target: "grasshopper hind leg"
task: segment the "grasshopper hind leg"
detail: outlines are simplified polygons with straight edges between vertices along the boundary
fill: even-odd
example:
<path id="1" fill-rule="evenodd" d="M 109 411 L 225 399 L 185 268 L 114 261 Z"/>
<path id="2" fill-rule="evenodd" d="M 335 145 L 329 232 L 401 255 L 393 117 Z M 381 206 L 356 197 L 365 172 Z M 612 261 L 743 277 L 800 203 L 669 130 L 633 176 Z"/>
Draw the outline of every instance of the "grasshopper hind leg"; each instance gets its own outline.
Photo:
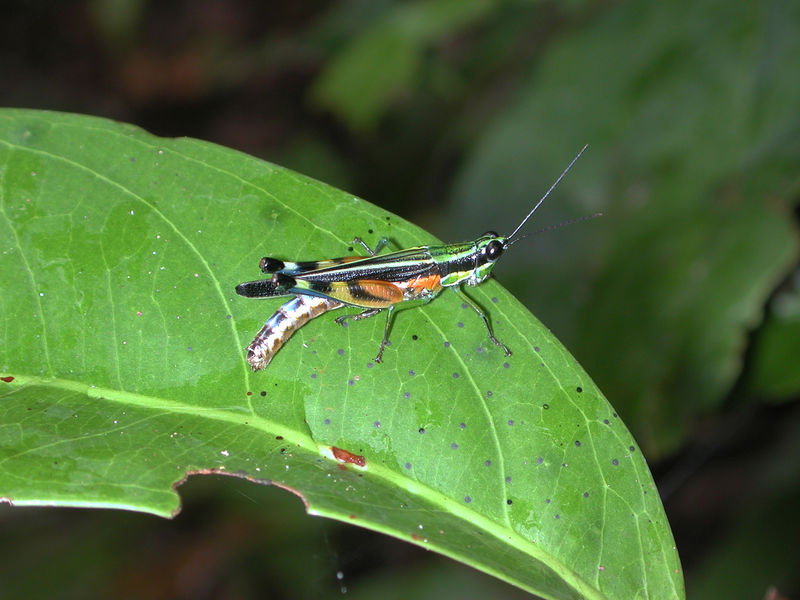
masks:
<path id="1" fill-rule="evenodd" d="M 382 356 L 386 346 L 389 344 L 389 334 L 391 327 L 391 321 L 394 305 L 387 308 L 378 308 L 368 309 L 360 313 L 353 315 L 344 315 L 336 318 L 335 321 L 337 324 L 344 325 L 348 318 L 355 321 L 362 320 L 376 315 L 386 310 L 387 316 L 383 338 L 380 344 L 379 350 L 374 360 L 377 363 L 382 363 Z"/>

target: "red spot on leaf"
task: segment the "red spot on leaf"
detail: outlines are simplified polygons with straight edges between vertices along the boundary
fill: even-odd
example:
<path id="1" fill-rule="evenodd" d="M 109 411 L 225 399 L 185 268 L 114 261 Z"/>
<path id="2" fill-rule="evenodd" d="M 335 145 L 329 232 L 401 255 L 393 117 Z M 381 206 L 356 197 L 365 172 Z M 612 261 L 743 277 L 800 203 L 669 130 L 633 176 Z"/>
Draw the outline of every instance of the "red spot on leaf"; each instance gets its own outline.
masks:
<path id="1" fill-rule="evenodd" d="M 0 377 L 0 381 L 1 380 L 8 383 L 13 382 L 15 378 L 12 376 L 7 376 L 3 377 Z"/>
<path id="2" fill-rule="evenodd" d="M 331 449 L 333 454 L 336 459 L 346 463 L 351 463 L 361 467 L 366 466 L 366 460 L 364 456 L 354 454 L 346 450 L 332 446 Z"/>

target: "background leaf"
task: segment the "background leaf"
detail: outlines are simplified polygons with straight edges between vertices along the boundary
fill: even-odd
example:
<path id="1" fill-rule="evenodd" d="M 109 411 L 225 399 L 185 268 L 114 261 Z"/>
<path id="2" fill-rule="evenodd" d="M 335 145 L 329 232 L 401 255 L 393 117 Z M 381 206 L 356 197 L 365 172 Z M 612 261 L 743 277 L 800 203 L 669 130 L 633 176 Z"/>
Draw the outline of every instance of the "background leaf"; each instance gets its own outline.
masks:
<path id="1" fill-rule="evenodd" d="M 303 328 L 264 372 L 250 373 L 242 350 L 277 302 L 254 302 L 233 295 L 234 284 L 255 277 L 260 255 L 310 259 L 345 254 L 349 238 L 368 231 L 370 243 L 386 231 L 401 247 L 432 239 L 420 230 L 348 194 L 230 150 L 194 140 L 161 140 L 132 127 L 80 116 L 7 110 L 2 112 L 2 236 L 9 241 L 0 256 L 4 338 L 0 358 L 2 376 L 2 495 L 17 505 L 107 506 L 170 515 L 179 508 L 174 486 L 191 473 L 218 472 L 271 482 L 302 494 L 310 512 L 371 528 L 434 549 L 550 598 L 682 596 L 680 568 L 668 524 L 644 459 L 627 430 L 589 378 L 544 327 L 493 281 L 473 293 L 491 312 L 498 334 L 517 352 L 509 359 L 487 342 L 481 321 L 451 293 L 422 309 L 400 313 L 382 366 L 370 362 L 384 327 L 380 318 L 339 329 L 323 318 Z M 364 471 L 332 459 L 332 445 L 365 457 Z"/>

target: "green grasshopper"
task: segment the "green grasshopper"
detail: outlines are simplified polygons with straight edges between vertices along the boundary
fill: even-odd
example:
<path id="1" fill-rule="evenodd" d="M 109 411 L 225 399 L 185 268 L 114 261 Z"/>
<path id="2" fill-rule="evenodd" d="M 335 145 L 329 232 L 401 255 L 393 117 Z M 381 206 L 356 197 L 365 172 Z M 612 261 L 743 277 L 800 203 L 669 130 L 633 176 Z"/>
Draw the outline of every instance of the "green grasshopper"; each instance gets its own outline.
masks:
<path id="1" fill-rule="evenodd" d="M 264 369 L 293 333 L 308 321 L 326 312 L 346 306 L 352 306 L 364 309 L 362 313 L 335 318 L 339 325 L 348 319 L 359 320 L 374 316 L 385 310 L 387 315 L 383 338 L 374 361 L 379 364 L 389 340 L 393 312 L 399 304 L 410 305 L 430 302 L 446 287 L 452 287 L 483 321 L 491 341 L 509 356 L 512 351 L 495 337 L 490 321 L 481 309 L 461 288 L 462 284 L 476 286 L 486 279 L 505 250 L 524 236 L 516 235 L 584 152 L 584 147 L 510 235 L 501 236 L 491 230 L 473 241 L 437 246 L 419 246 L 379 255 L 380 250 L 388 244 L 387 238 L 380 239 L 374 250 L 358 237 L 352 241 L 365 249 L 369 256 L 353 256 L 319 261 L 291 262 L 265 257 L 260 260 L 260 270 L 270 278 L 238 284 L 236 294 L 252 298 L 266 298 L 294 295 L 293 299 L 279 308 L 265 324 L 248 347 L 247 359 L 253 370 Z"/>

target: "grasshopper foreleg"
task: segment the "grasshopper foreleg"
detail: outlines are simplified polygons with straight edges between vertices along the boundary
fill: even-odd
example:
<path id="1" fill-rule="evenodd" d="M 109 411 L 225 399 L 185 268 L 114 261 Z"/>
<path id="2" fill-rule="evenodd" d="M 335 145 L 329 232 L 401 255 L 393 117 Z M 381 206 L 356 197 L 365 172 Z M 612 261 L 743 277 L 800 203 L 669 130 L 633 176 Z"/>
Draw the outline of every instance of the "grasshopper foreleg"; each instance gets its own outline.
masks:
<path id="1" fill-rule="evenodd" d="M 503 349 L 506 356 L 510 356 L 512 353 L 509 348 L 494 336 L 493 330 L 488 318 L 478 304 L 474 301 L 460 288 L 455 288 L 457 292 L 461 297 L 476 313 L 483 321 L 491 341 L 497 346 Z"/>

